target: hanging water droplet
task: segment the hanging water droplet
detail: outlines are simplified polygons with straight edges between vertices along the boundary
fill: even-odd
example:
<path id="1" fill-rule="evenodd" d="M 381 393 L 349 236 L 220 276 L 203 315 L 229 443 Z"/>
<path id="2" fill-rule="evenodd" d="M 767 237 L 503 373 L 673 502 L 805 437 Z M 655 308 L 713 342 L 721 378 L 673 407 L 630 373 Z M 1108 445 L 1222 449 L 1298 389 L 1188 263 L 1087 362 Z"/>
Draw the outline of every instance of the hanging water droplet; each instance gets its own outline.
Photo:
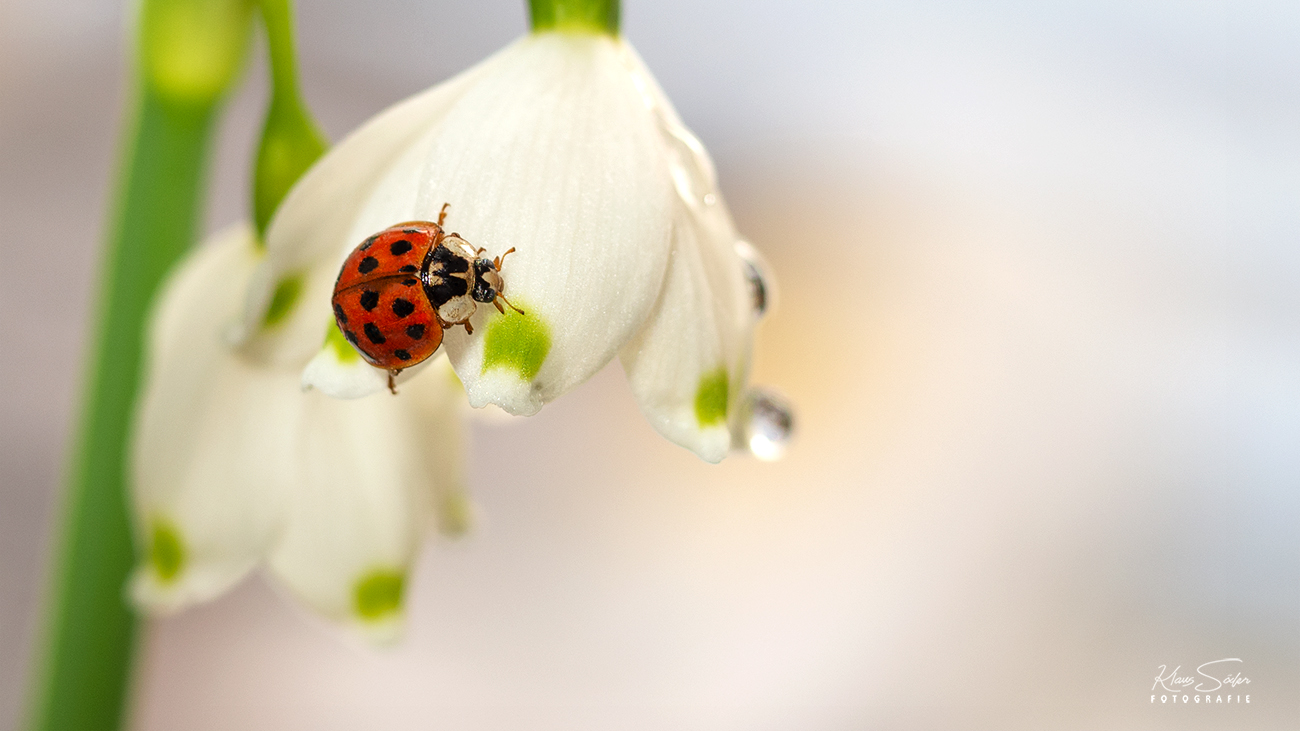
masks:
<path id="1" fill-rule="evenodd" d="M 716 186 L 715 172 L 712 163 L 699 140 L 687 129 L 680 124 L 670 119 L 660 110 L 656 109 L 659 125 L 668 147 L 670 173 L 679 196 L 690 206 L 711 205 L 716 202 L 716 196 L 713 192 Z"/>
<path id="2" fill-rule="evenodd" d="M 774 279 L 769 275 L 770 270 L 762 256 L 749 242 L 743 239 L 738 239 L 733 246 L 737 254 L 741 258 L 745 277 L 749 288 L 753 310 L 756 318 L 760 318 L 775 307 L 776 293 Z"/>
<path id="3" fill-rule="evenodd" d="M 782 457 L 793 435 L 794 423 L 793 411 L 785 400 L 772 392 L 756 388 L 748 391 L 743 402 L 738 440 L 742 446 L 760 460 L 773 461 Z"/>

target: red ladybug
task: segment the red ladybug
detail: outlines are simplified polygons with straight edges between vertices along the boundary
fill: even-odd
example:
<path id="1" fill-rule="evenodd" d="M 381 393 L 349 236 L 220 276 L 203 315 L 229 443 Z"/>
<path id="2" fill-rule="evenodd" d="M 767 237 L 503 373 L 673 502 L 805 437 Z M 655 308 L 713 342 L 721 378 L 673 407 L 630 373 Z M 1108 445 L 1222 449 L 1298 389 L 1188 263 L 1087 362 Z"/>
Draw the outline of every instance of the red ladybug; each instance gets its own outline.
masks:
<path id="1" fill-rule="evenodd" d="M 476 248 L 454 233 L 447 235 L 442 228 L 449 204 L 444 204 L 437 222 L 417 221 L 398 224 L 366 239 L 346 259 L 337 278 L 331 301 L 339 330 L 371 365 L 389 370 L 389 387 L 393 390 L 393 376 L 433 355 L 441 344 L 444 329 L 458 325 L 473 333 L 469 320 L 480 303 L 491 303 L 504 314 L 501 301 L 523 314 L 503 297 L 504 283 L 500 275 L 502 261 L 514 248 L 491 261 L 480 256 L 485 249 Z"/>

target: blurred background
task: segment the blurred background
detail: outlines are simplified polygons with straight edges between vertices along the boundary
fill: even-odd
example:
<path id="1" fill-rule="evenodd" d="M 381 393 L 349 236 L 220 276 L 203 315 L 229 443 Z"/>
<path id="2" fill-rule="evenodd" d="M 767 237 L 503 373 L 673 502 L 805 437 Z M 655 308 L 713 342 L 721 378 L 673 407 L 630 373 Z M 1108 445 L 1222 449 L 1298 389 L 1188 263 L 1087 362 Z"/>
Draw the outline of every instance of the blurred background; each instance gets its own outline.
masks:
<path id="1" fill-rule="evenodd" d="M 533 419 L 472 425 L 470 484 L 483 520 L 467 540 L 430 542 L 412 585 L 409 636 L 400 647 L 376 651 L 321 625 L 256 577 L 213 604 L 148 626 L 132 716 L 142 730 L 521 729 L 1278 729 L 1300 725 L 1300 235 L 1300 5 L 1286 2 L 833 2 L 626 0 L 623 29 L 714 157 L 736 220 L 778 272 L 780 305 L 761 328 L 755 375 L 798 405 L 798 438 L 785 460 L 766 464 L 740 455 L 715 468 L 659 438 L 639 414 L 616 364 Z M 51 523 L 79 384 L 88 310 L 125 101 L 127 10 L 121 0 L 0 0 L 0 547 L 0 729 L 15 727 L 29 670 Z M 298 26 L 306 97 L 333 140 L 385 106 L 466 68 L 525 31 L 523 0 L 300 0 Z M 261 46 L 221 128 L 206 229 L 215 230 L 247 211 L 247 175 L 266 92 Z M 1148 700 L 1159 666 L 1193 668 L 1236 657 L 1251 704 L 1177 706 Z"/>

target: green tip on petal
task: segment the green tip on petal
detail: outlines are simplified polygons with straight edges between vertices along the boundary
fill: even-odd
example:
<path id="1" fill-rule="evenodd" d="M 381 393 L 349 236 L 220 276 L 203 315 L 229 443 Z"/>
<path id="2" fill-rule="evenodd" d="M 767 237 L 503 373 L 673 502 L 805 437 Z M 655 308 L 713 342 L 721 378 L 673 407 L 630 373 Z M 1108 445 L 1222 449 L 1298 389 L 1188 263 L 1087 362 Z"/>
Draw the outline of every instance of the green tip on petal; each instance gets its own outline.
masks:
<path id="1" fill-rule="evenodd" d="M 459 537 L 468 533 L 473 523 L 473 507 L 470 501 L 464 494 L 458 492 L 442 497 L 438 523 L 439 530 L 448 537 Z"/>
<path id="2" fill-rule="evenodd" d="M 328 327 L 325 341 L 325 345 L 332 349 L 339 363 L 344 364 L 350 364 L 360 360 L 360 354 L 344 336 L 335 322 L 331 322 Z"/>
<path id="3" fill-rule="evenodd" d="M 377 569 L 361 577 L 356 584 L 354 590 L 354 601 L 356 614 L 366 620 L 378 620 L 397 613 L 401 608 L 405 585 L 405 574 L 387 569 Z"/>
<path id="4" fill-rule="evenodd" d="M 179 532 L 168 521 L 157 519 L 152 524 L 148 554 L 148 559 L 156 576 L 164 583 L 170 582 L 179 576 L 185 564 L 185 548 Z"/>
<path id="5" fill-rule="evenodd" d="M 300 297 L 303 285 L 303 278 L 301 274 L 293 274 L 286 277 L 278 282 L 274 291 L 271 302 L 263 318 L 263 327 L 268 328 L 274 327 L 286 319 L 292 311 Z"/>
<path id="6" fill-rule="evenodd" d="M 496 317 L 488 327 L 485 339 L 482 373 L 497 369 L 505 369 L 515 371 L 523 381 L 530 381 L 537 375 L 551 347 L 551 338 L 548 327 L 544 321 L 532 314 L 532 309 L 526 304 L 521 304 L 520 308 L 531 314 L 522 315 L 512 312 Z"/>
<path id="7" fill-rule="evenodd" d="M 706 427 L 725 422 L 728 408 L 729 392 L 728 374 L 725 368 L 719 368 L 702 375 L 697 390 L 695 401 L 695 409 L 697 420 L 701 427 Z"/>

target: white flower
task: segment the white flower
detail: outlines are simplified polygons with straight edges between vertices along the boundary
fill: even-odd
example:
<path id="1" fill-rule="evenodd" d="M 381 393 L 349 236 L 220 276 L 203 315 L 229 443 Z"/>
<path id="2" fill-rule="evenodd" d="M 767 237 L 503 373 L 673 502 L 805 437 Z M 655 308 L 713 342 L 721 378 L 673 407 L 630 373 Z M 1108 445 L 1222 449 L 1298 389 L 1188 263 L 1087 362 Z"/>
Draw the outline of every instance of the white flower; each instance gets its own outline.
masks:
<path id="1" fill-rule="evenodd" d="M 138 604 L 153 611 L 171 611 L 217 596 L 260 564 L 295 595 L 329 618 L 351 623 L 378 637 L 390 636 L 400 623 L 404 583 L 426 523 L 442 508 L 461 510 L 460 433 L 455 407 L 462 396 L 444 359 L 429 370 L 443 369 L 444 378 L 423 378 L 403 389 L 404 398 L 343 401 L 301 391 L 298 374 L 307 359 L 281 367 L 251 364 L 233 352 L 222 333 L 241 312 L 246 285 L 262 257 L 250 227 L 239 225 L 194 251 L 172 275 L 160 294 L 150 328 L 144 393 L 138 408 L 132 449 L 133 499 L 141 561 L 132 577 L 131 592 Z"/>
<path id="2" fill-rule="evenodd" d="M 660 434 L 714 463 L 724 458 L 732 444 L 748 373 L 753 329 L 761 309 L 754 303 L 760 265 L 741 256 L 744 250 L 716 187 L 712 165 L 626 41 L 605 35 L 541 31 L 528 35 L 472 69 L 380 114 L 328 153 L 290 192 L 268 230 L 268 256 L 254 276 L 244 316 L 242 343 L 246 356 L 264 364 L 287 365 L 313 359 L 303 382 L 338 397 L 353 398 L 383 391 L 387 374 L 356 361 L 340 362 L 341 351 L 320 338 L 332 329 L 330 293 L 343 258 L 364 238 L 400 221 L 435 220 L 443 203 L 451 203 L 447 227 L 493 255 L 516 248 L 503 269 L 508 297 L 528 315 L 500 315 L 491 307 L 478 307 L 471 335 L 456 327 L 446 333 L 443 345 L 475 408 L 494 403 L 512 414 L 530 415 L 619 357 L 642 410 Z M 288 290 L 297 304 L 277 328 L 261 326 Z"/>

